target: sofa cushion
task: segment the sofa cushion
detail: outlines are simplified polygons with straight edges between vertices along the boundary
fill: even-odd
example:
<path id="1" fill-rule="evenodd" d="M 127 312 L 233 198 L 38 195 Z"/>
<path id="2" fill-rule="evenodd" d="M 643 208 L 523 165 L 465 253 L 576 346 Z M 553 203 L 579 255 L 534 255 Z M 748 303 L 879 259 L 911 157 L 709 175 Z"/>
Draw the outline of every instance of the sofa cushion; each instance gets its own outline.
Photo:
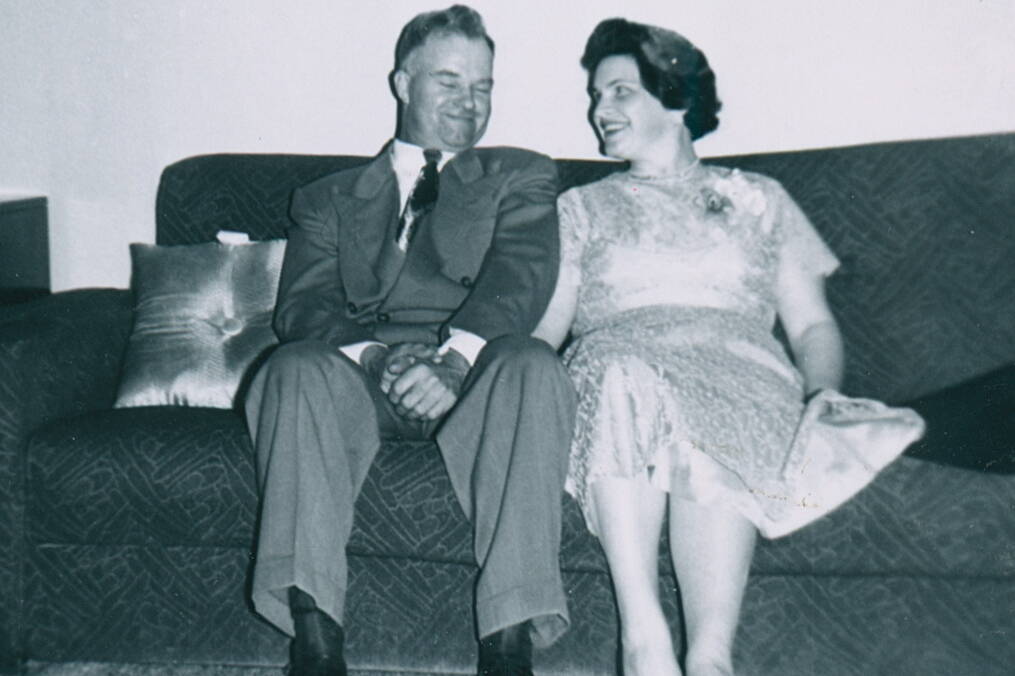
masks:
<path id="1" fill-rule="evenodd" d="M 204 545 L 252 547 L 257 503 L 252 452 L 241 418 L 228 411 L 174 407 L 118 409 L 72 418 L 43 428 L 29 441 L 29 539 L 35 543 Z M 760 542 L 753 569 L 760 573 L 952 575 L 1015 575 L 1015 521 L 1010 517 L 1015 501 L 1015 476 L 985 474 L 902 457 L 846 506 L 787 538 Z M 472 564 L 471 529 L 456 500 L 436 446 L 426 442 L 384 443 L 357 503 L 350 553 Z M 565 496 L 561 559 L 564 570 L 606 572 L 605 559 L 595 539 L 587 531 L 574 501 Z M 667 570 L 664 544 L 661 566 Z"/>
<path id="2" fill-rule="evenodd" d="M 766 572 L 806 572 L 816 574 L 934 576 L 1012 576 L 1015 572 L 1015 476 L 983 473 L 902 457 L 883 471 L 868 487 L 838 510 L 787 538 L 761 543 L 756 559 Z"/>
<path id="3" fill-rule="evenodd" d="M 229 410 L 164 406 L 117 409 L 66 419 L 40 429 L 29 441 L 28 463 L 30 539 L 36 543 L 229 546 L 250 548 L 253 544 L 257 504 L 254 457 L 242 418 Z M 455 498 L 435 445 L 425 442 L 385 443 L 369 474 L 357 506 L 356 528 L 349 546 L 351 551 L 472 563 L 471 530 Z"/>
<path id="4" fill-rule="evenodd" d="M 239 417 L 230 411 L 179 407 L 142 407 L 109 410 L 65 419 L 38 430 L 29 441 L 27 507 L 31 541 L 101 545 L 184 544 L 251 546 L 257 502 L 253 461 L 246 432 Z"/>
<path id="5" fill-rule="evenodd" d="M 283 664 L 286 658 L 287 638 L 251 613 L 243 590 L 250 561 L 245 550 L 208 547 L 108 547 L 81 545 L 53 545 L 31 549 L 26 656 L 40 662 L 71 660 L 134 663 L 115 674 L 178 674 L 164 664 L 143 668 L 136 663 Z M 746 673 L 835 676 L 876 674 L 936 676 L 1008 676 L 1015 656 L 1015 644 L 1010 639 L 1010 610 L 1015 602 L 1015 582 L 1009 579 L 866 576 L 754 575 L 748 586 L 734 654 Z M 476 575 L 469 567 L 401 558 L 370 558 L 350 557 L 350 584 L 347 602 L 347 659 L 357 675 L 396 676 L 476 673 L 471 600 Z M 617 636 L 616 613 L 608 576 L 567 571 L 563 574 L 573 626 L 552 648 L 537 652 L 540 674 L 613 675 Z M 662 599 L 678 642 L 681 637 L 673 578 L 662 579 Z M 185 669 L 181 673 L 206 675 L 247 674 L 247 669 L 204 666 Z M 277 669 L 248 671 L 263 676 L 281 674 Z M 87 673 L 110 674 L 109 665 Z M 78 674 L 71 667 L 55 673 Z"/>
<path id="6" fill-rule="evenodd" d="M 242 244 L 211 242 L 198 245 L 170 246 L 131 244 L 132 285 L 135 296 L 135 315 L 116 407 L 174 405 L 231 408 L 243 378 L 257 358 L 277 340 L 271 325 L 277 287 L 285 245 L 284 239 Z"/>

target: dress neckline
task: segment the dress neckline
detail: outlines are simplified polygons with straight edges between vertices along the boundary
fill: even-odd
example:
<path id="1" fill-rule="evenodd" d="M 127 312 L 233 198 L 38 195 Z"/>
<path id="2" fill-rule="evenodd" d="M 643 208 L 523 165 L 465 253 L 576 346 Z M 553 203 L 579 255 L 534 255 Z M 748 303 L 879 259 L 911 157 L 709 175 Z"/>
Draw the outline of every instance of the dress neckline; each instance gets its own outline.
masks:
<path id="1" fill-rule="evenodd" d="M 697 175 L 703 166 L 699 158 L 680 171 L 672 173 L 654 175 L 638 174 L 634 173 L 630 168 L 626 170 L 623 175 L 633 181 L 646 183 L 661 182 L 685 182 Z"/>

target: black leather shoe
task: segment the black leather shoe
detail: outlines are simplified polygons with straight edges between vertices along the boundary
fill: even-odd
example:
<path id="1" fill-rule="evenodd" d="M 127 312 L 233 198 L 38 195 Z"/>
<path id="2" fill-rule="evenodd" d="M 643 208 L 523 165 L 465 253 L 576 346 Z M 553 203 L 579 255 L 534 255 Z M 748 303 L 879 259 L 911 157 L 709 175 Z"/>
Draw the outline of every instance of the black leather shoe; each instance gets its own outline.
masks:
<path id="1" fill-rule="evenodd" d="M 523 622 L 496 632 L 480 640 L 478 676 L 533 676 L 532 665 L 532 649 L 529 622 Z"/>
<path id="2" fill-rule="evenodd" d="M 289 676 L 348 676 L 343 654 L 344 634 L 341 626 L 325 613 L 317 608 L 312 597 L 296 588 L 291 588 L 289 596 L 291 612 L 294 620 L 295 634 L 290 646 L 290 662 L 285 674 Z"/>

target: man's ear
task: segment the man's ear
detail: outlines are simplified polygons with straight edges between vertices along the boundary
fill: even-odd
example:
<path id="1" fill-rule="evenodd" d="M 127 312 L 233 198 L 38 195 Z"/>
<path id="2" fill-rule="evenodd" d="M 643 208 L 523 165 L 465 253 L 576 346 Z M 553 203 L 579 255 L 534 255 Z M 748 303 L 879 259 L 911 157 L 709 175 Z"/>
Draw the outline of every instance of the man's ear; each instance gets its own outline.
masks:
<path id="1" fill-rule="evenodd" d="M 399 69 L 393 72 L 391 78 L 392 87 L 396 96 L 402 104 L 409 104 L 409 87 L 411 76 L 405 70 Z"/>

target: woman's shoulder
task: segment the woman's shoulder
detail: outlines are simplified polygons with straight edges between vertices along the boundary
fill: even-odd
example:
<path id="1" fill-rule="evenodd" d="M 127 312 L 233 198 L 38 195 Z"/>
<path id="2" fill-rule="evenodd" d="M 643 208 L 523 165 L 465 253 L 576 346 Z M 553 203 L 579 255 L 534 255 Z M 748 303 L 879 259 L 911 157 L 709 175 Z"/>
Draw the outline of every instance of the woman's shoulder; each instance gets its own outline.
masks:
<path id="1" fill-rule="evenodd" d="M 614 173 L 594 181 L 567 189 L 560 194 L 557 199 L 557 207 L 562 216 L 567 215 L 579 220 L 586 221 L 590 219 L 590 214 L 598 214 L 602 212 L 606 205 L 616 202 L 618 185 L 618 174 Z"/>
<path id="2" fill-rule="evenodd" d="M 777 179 L 761 173 L 723 165 L 709 163 L 704 165 L 707 175 L 715 182 L 754 188 L 770 194 L 785 192 L 781 184 Z"/>
<path id="3" fill-rule="evenodd" d="M 616 207 L 620 200 L 620 192 L 623 181 L 623 172 L 616 172 L 597 180 L 567 189 L 557 197 L 557 208 L 561 232 L 570 234 L 585 242 L 603 236 L 604 228 L 609 229 L 610 223 L 616 220 Z"/>
<path id="4" fill-rule="evenodd" d="M 783 211 L 787 202 L 792 202 L 792 198 L 778 180 L 765 174 L 721 165 L 707 165 L 708 179 L 705 187 L 728 199 L 733 203 L 745 207 L 753 214 L 757 216 L 767 213 Z"/>
<path id="5" fill-rule="evenodd" d="M 564 199 L 570 201 L 577 201 L 601 194 L 611 192 L 616 189 L 623 179 L 625 172 L 615 172 L 606 176 L 584 184 L 572 187 L 564 191 L 559 195 L 558 199 Z"/>

